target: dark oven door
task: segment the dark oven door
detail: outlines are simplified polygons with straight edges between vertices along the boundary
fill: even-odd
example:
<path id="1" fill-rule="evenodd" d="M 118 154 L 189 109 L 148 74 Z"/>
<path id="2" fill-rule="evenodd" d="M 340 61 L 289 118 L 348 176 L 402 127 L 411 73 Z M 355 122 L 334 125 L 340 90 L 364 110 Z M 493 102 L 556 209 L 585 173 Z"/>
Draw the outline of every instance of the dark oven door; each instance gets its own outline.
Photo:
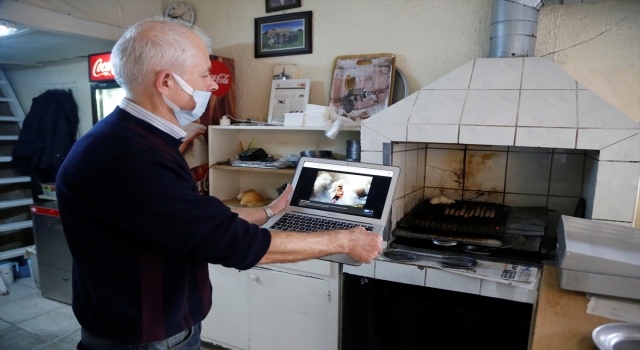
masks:
<path id="1" fill-rule="evenodd" d="M 527 349 L 533 305 L 529 304 L 469 294 L 385 281 L 343 273 L 341 345 L 342 350 L 379 349 L 475 349 L 481 348 L 518 350 Z"/>

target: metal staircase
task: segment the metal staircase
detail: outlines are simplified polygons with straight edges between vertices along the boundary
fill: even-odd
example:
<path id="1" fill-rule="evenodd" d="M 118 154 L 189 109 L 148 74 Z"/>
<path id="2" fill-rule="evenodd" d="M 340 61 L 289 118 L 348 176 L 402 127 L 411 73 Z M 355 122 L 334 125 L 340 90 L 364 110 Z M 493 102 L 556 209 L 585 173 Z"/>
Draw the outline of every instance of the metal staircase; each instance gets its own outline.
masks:
<path id="1" fill-rule="evenodd" d="M 31 178 L 12 168 L 10 163 L 13 146 L 18 139 L 25 114 L 14 93 L 3 71 L 0 69 L 0 260 L 23 255 L 26 247 L 34 244 L 31 216 L 29 207 L 33 202 L 31 190 Z"/>

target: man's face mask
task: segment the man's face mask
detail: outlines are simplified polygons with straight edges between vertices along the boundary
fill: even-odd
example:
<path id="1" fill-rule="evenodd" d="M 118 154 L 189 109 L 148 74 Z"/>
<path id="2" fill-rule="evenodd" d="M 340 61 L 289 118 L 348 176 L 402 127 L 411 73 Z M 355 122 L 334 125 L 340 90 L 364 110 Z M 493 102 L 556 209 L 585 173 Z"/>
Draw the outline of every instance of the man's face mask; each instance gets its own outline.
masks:
<path id="1" fill-rule="evenodd" d="M 180 87 L 186 92 L 193 97 L 196 105 L 193 111 L 182 110 L 165 96 L 163 94 L 163 98 L 166 103 L 173 111 L 180 125 L 183 126 L 197 120 L 203 114 L 205 110 L 211 95 L 211 92 L 195 90 L 176 74 L 172 72 L 173 76 Z"/>

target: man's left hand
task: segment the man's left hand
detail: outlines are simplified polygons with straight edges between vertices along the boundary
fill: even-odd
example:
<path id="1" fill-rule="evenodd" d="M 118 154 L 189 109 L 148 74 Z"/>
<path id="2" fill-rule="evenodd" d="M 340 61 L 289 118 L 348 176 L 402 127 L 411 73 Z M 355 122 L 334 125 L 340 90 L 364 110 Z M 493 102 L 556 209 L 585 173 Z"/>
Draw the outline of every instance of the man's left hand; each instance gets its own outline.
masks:
<path id="1" fill-rule="evenodd" d="M 274 213 L 275 214 L 276 214 L 284 209 L 285 209 L 289 202 L 289 197 L 291 193 L 292 189 L 292 185 L 288 183 L 286 188 L 279 197 L 269 204 L 269 206 Z"/>

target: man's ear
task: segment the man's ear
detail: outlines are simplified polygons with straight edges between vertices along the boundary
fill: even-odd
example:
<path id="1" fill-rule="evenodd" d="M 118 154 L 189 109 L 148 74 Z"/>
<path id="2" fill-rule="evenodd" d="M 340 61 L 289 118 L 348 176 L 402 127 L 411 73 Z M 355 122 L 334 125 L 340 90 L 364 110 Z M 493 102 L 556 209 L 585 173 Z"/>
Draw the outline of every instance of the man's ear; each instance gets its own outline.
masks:
<path id="1" fill-rule="evenodd" d="M 157 73 L 155 78 L 154 85 L 158 92 L 165 96 L 169 94 L 170 88 L 173 82 L 171 78 L 172 78 L 172 74 L 169 70 L 165 70 Z"/>

